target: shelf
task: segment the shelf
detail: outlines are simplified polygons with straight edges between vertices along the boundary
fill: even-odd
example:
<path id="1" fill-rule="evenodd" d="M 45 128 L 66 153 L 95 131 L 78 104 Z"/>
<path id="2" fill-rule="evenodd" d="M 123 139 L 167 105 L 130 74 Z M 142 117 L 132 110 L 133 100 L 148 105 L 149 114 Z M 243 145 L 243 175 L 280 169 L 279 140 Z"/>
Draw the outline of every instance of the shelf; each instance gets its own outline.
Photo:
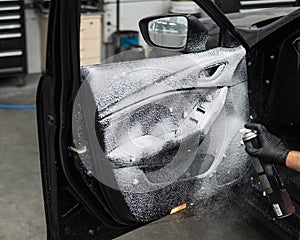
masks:
<path id="1" fill-rule="evenodd" d="M 0 20 L 17 20 L 21 18 L 22 17 L 18 14 L 13 14 L 15 15 L 0 15 Z"/>
<path id="2" fill-rule="evenodd" d="M 27 66 L 26 52 L 25 31 L 24 6 L 24 0 L 0 0 L 0 76 L 14 75 L 14 74 L 18 75 L 26 72 Z"/>
<path id="3" fill-rule="evenodd" d="M 21 28 L 21 24 L 15 23 L 17 24 L 0 24 L 0 30 L 10 30 L 17 29 Z"/>
<path id="4" fill-rule="evenodd" d="M 14 11 L 19 10 L 22 8 L 18 5 L 12 5 L 10 6 L 1 6 L 0 8 L 0 12 L 3 11 Z"/>
<path id="5" fill-rule="evenodd" d="M 23 67 L 15 67 L 11 68 L 4 68 L 0 69 L 0 74 L 15 73 L 20 73 L 24 71 Z"/>
<path id="6" fill-rule="evenodd" d="M 24 53 L 23 52 L 22 50 L 17 50 L 13 51 L 10 51 L 0 52 L 0 58 L 9 57 L 13 57 L 20 56 Z"/>
<path id="7" fill-rule="evenodd" d="M 241 6 L 246 7 L 250 6 L 267 5 L 272 5 L 285 4 L 289 4 L 294 3 L 297 1 L 295 0 L 252 0 L 248 1 L 241 1 Z"/>
<path id="8" fill-rule="evenodd" d="M 20 33 L 9 33 L 5 34 L 0 34 L 0 39 L 5 39 L 18 38 L 22 37 L 22 34 Z"/>

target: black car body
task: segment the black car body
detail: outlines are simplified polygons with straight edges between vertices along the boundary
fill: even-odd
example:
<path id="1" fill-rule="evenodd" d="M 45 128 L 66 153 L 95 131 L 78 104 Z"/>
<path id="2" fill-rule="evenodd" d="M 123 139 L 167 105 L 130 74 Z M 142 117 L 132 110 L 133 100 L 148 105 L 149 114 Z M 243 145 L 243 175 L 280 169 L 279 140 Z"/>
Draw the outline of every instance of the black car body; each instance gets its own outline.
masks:
<path id="1" fill-rule="evenodd" d="M 151 59 L 114 64 L 87 66 L 80 69 L 79 54 L 80 0 L 52 0 L 50 12 L 46 71 L 40 81 L 37 98 L 40 153 L 48 239 L 111 239 L 168 214 L 177 206 L 187 206 L 209 179 L 214 179 L 216 187 L 238 182 L 236 189 L 248 184 L 239 180 L 250 171 L 248 158 L 240 144 L 241 136 L 236 132 L 252 117 L 253 121 L 264 123 L 272 132 L 282 137 L 291 148 L 299 150 L 300 111 L 296 104 L 299 90 L 300 42 L 299 37 L 300 9 L 286 16 L 260 21 L 249 28 L 236 28 L 210 0 L 194 0 L 212 19 L 201 22 L 190 16 L 185 16 L 190 26 L 186 45 L 176 49 L 187 54 L 167 58 Z M 244 200 L 259 210 L 254 214 L 265 217 L 264 223 L 270 225 L 281 236 L 294 238 L 299 230 L 299 212 L 284 221 L 274 221 L 266 200 L 261 198 L 260 188 L 253 186 Z M 299 201 L 299 187 L 298 174 L 286 169 L 280 169 L 297 209 Z M 141 29 L 146 40 L 151 44 L 145 25 L 149 18 L 141 21 Z M 138 148 L 127 147 L 133 142 L 139 146 L 145 144 L 145 137 L 149 145 Z M 232 179 L 223 171 L 236 173 Z M 230 163 L 240 160 L 243 164 L 234 166 Z M 249 200 L 248 195 L 254 196 Z"/>

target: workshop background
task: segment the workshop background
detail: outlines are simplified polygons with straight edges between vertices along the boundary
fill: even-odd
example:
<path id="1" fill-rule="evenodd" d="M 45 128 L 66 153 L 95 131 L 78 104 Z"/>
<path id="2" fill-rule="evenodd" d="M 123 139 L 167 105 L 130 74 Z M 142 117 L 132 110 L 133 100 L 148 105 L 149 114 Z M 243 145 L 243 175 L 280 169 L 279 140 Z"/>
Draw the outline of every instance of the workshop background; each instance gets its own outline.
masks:
<path id="1" fill-rule="evenodd" d="M 11 239 L 46 239 L 46 234 L 38 149 L 35 104 L 36 89 L 40 77 L 45 68 L 48 17 L 50 0 L 0 0 L 0 122 L 1 126 L 0 137 L 0 239 L 6 240 Z M 123 60 L 130 60 L 130 56 L 122 55 L 125 50 L 133 49 L 136 54 L 135 58 L 144 58 L 147 53 L 148 49 L 139 32 L 138 27 L 139 20 L 146 16 L 167 13 L 190 13 L 200 18 L 206 16 L 193 2 L 178 0 L 93 0 L 82 0 L 81 33 L 80 43 L 81 65 L 96 64 L 104 62 L 116 54 L 121 54 Z M 218 229 L 213 229 L 215 225 L 211 223 L 209 218 L 204 219 L 191 216 L 199 219 L 190 223 L 187 219 L 184 232 L 188 230 L 195 233 L 196 240 L 200 230 L 203 231 L 207 228 L 215 232 L 210 239 L 216 239 L 226 232 L 236 231 L 236 238 L 248 236 L 256 236 L 252 239 L 264 239 L 264 234 L 257 229 L 249 227 L 234 230 L 226 224 L 227 217 L 234 217 L 234 211 L 229 210 L 219 218 Z M 276 5 L 293 6 L 297 0 L 260 0 L 228 1 L 216 0 L 216 2 L 225 13 L 244 11 L 254 11 L 262 7 L 270 7 Z M 164 219 L 157 224 L 156 233 L 150 232 L 146 228 L 121 239 L 141 239 L 141 236 L 151 238 L 151 234 L 155 234 L 163 239 L 169 239 L 163 236 L 164 229 L 168 228 L 168 220 Z"/>

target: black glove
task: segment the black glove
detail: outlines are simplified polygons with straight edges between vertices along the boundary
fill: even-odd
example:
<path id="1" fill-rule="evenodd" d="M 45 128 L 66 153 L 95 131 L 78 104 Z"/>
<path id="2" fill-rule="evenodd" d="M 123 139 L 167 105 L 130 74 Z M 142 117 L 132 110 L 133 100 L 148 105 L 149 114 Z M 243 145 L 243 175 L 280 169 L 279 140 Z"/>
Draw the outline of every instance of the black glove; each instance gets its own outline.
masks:
<path id="1" fill-rule="evenodd" d="M 275 164 L 280 165 L 286 166 L 286 160 L 287 156 L 290 151 L 285 145 L 281 139 L 269 133 L 268 131 L 263 125 L 259 124 L 246 124 L 245 127 L 249 129 L 253 129 L 257 131 L 258 135 L 259 145 L 260 143 L 261 148 L 257 149 L 250 146 L 246 147 L 246 149 L 247 153 L 254 157 L 256 157 L 267 163 Z"/>

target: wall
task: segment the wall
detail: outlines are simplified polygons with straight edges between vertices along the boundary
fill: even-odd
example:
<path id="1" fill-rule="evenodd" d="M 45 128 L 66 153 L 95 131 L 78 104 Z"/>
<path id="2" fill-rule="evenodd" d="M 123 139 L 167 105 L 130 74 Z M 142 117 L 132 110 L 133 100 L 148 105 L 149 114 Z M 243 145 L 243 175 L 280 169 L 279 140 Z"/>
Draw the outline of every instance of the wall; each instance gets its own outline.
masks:
<path id="1" fill-rule="evenodd" d="M 25 0 L 26 7 L 25 12 L 26 34 L 27 56 L 28 73 L 39 73 L 42 71 L 41 50 L 41 37 L 39 25 L 39 18 L 36 10 L 32 8 L 32 6 L 33 0 Z"/>

